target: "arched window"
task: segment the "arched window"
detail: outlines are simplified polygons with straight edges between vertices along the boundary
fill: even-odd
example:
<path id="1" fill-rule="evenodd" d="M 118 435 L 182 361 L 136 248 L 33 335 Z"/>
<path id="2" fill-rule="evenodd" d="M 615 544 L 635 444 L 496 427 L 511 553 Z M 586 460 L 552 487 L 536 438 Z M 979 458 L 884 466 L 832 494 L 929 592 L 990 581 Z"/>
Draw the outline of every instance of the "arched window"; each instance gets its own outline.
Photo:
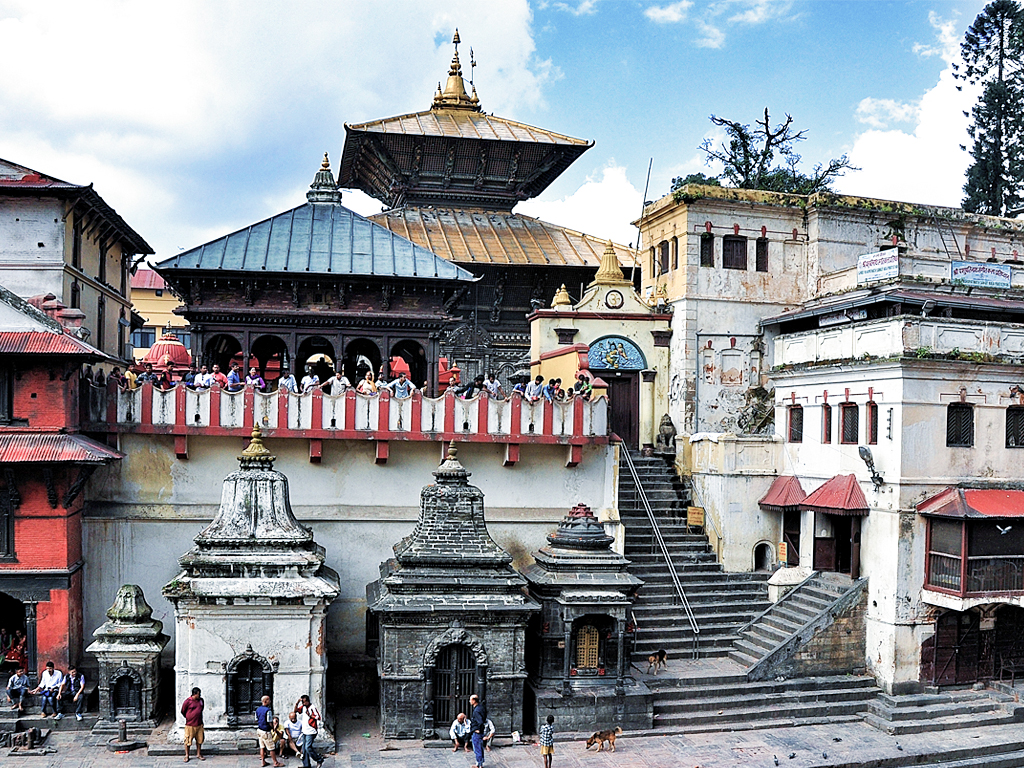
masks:
<path id="1" fill-rule="evenodd" d="M 576 664 L 578 668 L 589 669 L 596 669 L 599 665 L 599 657 L 600 635 L 598 628 L 590 623 L 578 628 L 576 648 L 577 652 Z"/>

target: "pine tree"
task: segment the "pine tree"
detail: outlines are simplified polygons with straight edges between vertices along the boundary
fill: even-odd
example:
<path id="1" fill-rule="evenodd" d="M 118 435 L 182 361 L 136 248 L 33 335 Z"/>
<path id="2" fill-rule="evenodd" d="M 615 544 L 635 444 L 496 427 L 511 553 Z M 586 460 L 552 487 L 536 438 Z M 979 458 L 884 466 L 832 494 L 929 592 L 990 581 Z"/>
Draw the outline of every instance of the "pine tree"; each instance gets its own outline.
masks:
<path id="1" fill-rule="evenodd" d="M 1024 73 L 1021 69 L 1021 58 L 1024 53 L 1024 15 L 1017 0 L 996 0 L 984 8 L 967 32 L 960 49 L 964 67 L 956 76 L 974 85 L 983 84 L 982 94 L 971 112 L 972 123 L 968 130 L 973 142 L 970 152 L 973 160 L 967 171 L 963 207 L 966 211 L 994 215 L 1004 215 L 1019 205 L 1024 184 L 1024 159 L 1021 155 L 1024 141 Z"/>

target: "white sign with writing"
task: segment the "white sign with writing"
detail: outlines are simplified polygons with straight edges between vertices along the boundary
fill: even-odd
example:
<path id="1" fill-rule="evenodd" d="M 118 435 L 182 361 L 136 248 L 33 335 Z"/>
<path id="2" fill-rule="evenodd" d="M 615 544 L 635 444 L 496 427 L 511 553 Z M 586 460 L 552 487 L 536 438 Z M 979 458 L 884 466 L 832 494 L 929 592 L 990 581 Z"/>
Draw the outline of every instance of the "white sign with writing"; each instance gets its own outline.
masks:
<path id="1" fill-rule="evenodd" d="M 859 256 L 857 264 L 857 281 L 858 285 L 881 280 L 890 279 L 899 276 L 899 256 L 898 247 L 883 251 Z"/>
<path id="2" fill-rule="evenodd" d="M 982 262 L 952 261 L 950 277 L 952 283 L 970 286 L 1002 288 L 1011 288 L 1011 269 L 1010 265 Z"/>

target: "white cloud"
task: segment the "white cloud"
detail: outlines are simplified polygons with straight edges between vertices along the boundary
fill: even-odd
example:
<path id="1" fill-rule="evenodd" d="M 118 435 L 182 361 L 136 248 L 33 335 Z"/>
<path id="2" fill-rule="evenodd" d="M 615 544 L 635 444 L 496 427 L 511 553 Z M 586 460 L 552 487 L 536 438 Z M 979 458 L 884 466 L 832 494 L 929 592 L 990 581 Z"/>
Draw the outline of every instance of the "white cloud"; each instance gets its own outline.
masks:
<path id="1" fill-rule="evenodd" d="M 937 33 L 937 43 L 947 64 L 935 86 L 926 91 L 915 106 L 892 102 L 897 115 L 909 116 L 908 110 L 914 110 L 916 122 L 911 131 L 873 129 L 857 135 L 848 154 L 852 163 L 863 170 L 848 174 L 837 182 L 836 188 L 843 193 L 927 204 L 959 206 L 963 196 L 964 173 L 971 158 L 959 145 L 969 145 L 968 120 L 962 112 L 970 110 L 978 94 L 978 90 L 964 84 L 962 92 L 956 89 L 961 83 L 953 78 L 951 64 L 958 52 L 958 46 L 949 44 L 949 24 L 931 15 L 930 20 Z M 884 105 L 888 100 L 864 99 L 858 107 L 858 117 L 865 101 Z M 884 125 L 885 109 L 880 107 L 874 116 Z"/>
<path id="2" fill-rule="evenodd" d="M 564 2 L 558 2 L 554 3 L 553 7 L 558 10 L 570 13 L 576 16 L 591 15 L 596 13 L 598 0 L 580 0 L 575 4 Z"/>
<path id="3" fill-rule="evenodd" d="M 694 43 L 699 47 L 717 49 L 723 48 L 725 41 L 725 34 L 722 30 L 705 20 L 697 20 L 695 24 L 701 35 Z"/>
<path id="4" fill-rule="evenodd" d="M 914 53 L 924 58 L 935 56 L 940 56 L 946 61 L 953 61 L 960 51 L 961 35 L 955 12 L 953 19 L 943 20 L 932 10 L 929 14 L 929 23 L 937 31 L 936 40 L 926 44 L 916 43 L 912 48 Z"/>
<path id="5" fill-rule="evenodd" d="M 660 24 L 683 22 L 687 17 L 687 13 L 693 4 L 691 0 L 680 0 L 677 2 L 663 6 L 651 6 L 644 10 L 644 15 L 649 19 Z"/>
<path id="6" fill-rule="evenodd" d="M 761 24 L 774 19 L 786 17 L 790 12 L 793 3 L 788 0 L 739 0 L 739 2 L 722 4 L 727 7 L 738 6 L 743 9 L 728 18 L 729 23 L 743 23 L 752 25 Z"/>
<path id="7" fill-rule="evenodd" d="M 857 105 L 856 114 L 858 121 L 879 129 L 888 127 L 891 122 L 909 122 L 915 120 L 920 114 L 920 105 L 900 102 L 890 99 L 878 99 L 871 97 L 866 97 Z"/>
<path id="8" fill-rule="evenodd" d="M 516 208 L 516 212 L 605 239 L 610 239 L 622 244 L 636 243 L 637 229 L 628 223 L 640 215 L 642 204 L 642 193 L 628 181 L 625 168 L 617 165 L 613 162 L 601 170 L 600 178 L 588 177 L 585 183 L 574 193 L 559 200 L 548 201 L 532 200 L 522 202 Z"/>

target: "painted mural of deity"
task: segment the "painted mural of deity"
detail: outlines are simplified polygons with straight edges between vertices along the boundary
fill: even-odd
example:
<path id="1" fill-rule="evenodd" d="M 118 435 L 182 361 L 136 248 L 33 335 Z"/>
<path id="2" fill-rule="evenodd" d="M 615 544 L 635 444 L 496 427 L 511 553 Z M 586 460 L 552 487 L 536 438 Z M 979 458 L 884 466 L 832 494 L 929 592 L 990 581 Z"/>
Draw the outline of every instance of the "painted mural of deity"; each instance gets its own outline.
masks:
<path id="1" fill-rule="evenodd" d="M 643 352 L 631 341 L 622 337 L 610 336 L 596 340 L 589 346 L 589 358 L 591 367 L 598 369 L 631 370 L 641 370 L 647 367 Z"/>

